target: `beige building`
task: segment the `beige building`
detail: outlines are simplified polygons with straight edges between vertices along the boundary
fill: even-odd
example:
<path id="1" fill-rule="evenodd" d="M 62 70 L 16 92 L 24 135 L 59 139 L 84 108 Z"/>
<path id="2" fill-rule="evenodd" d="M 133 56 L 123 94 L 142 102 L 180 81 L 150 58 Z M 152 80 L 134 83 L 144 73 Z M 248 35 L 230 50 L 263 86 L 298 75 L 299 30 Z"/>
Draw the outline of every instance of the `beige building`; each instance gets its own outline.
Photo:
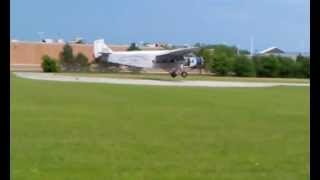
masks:
<path id="1" fill-rule="evenodd" d="M 30 42 L 24 42 L 14 41 L 10 43 L 10 69 L 16 71 L 42 71 L 41 67 L 42 59 L 42 55 L 48 55 L 54 58 L 59 58 L 59 55 L 63 48 L 64 44 L 62 43 L 52 43 Z M 71 44 L 74 54 L 81 52 L 87 56 L 90 62 L 94 61 L 93 50 L 93 44 Z M 129 45 L 107 45 L 114 51 L 126 51 Z M 163 48 L 158 47 L 156 48 L 143 48 L 143 50 L 160 50 Z"/>

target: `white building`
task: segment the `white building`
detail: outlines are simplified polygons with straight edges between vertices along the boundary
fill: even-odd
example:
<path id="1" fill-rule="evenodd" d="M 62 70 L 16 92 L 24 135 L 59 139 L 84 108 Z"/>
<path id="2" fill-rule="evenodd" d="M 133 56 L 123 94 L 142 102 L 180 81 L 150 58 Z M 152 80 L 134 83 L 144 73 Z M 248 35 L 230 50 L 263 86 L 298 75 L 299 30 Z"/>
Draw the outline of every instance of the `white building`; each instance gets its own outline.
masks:
<path id="1" fill-rule="evenodd" d="M 44 43 L 54 43 L 54 40 L 52 39 L 46 38 L 41 41 Z"/>
<path id="2" fill-rule="evenodd" d="M 257 55 L 271 55 L 287 57 L 291 58 L 295 60 L 296 60 L 297 56 L 300 55 L 304 56 L 309 57 L 309 53 L 295 52 L 285 52 L 285 51 L 280 49 L 280 48 L 275 47 L 272 47 L 268 48 L 257 53 Z"/>
<path id="3" fill-rule="evenodd" d="M 271 47 L 269 48 L 268 48 L 259 52 L 258 53 L 258 54 L 265 55 L 278 55 L 286 53 L 282 50 L 276 47 Z"/>

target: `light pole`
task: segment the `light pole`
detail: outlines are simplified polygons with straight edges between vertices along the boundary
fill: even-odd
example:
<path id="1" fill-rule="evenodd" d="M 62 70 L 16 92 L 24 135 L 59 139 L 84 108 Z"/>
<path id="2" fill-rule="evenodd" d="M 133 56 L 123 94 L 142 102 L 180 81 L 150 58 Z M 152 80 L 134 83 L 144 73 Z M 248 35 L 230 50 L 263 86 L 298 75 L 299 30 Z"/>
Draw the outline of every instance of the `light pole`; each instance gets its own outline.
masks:
<path id="1" fill-rule="evenodd" d="M 254 52 L 253 53 L 254 49 L 254 39 L 253 35 L 250 39 L 250 55 L 253 56 Z"/>

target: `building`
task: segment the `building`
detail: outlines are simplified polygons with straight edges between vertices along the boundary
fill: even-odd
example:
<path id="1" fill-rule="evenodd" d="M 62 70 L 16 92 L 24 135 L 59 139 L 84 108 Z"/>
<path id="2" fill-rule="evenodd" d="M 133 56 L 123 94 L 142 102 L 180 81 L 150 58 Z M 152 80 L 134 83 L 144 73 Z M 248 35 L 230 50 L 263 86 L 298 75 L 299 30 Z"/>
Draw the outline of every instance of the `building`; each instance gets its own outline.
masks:
<path id="1" fill-rule="evenodd" d="M 258 54 L 265 55 L 278 55 L 286 53 L 282 50 L 276 47 L 271 47 L 269 48 L 268 48 L 259 52 L 258 53 Z"/>
<path id="2" fill-rule="evenodd" d="M 56 42 L 52 39 L 47 38 L 45 39 L 44 39 L 40 42 L 47 43 L 52 43 Z"/>
<path id="3" fill-rule="evenodd" d="M 309 53 L 303 52 L 285 52 L 285 51 L 280 49 L 280 48 L 275 47 L 272 47 L 268 48 L 257 53 L 257 55 L 272 55 L 279 56 L 288 57 L 294 60 L 296 60 L 297 56 L 301 55 L 304 56 L 309 57 Z"/>
<path id="4" fill-rule="evenodd" d="M 11 40 L 10 45 L 10 69 L 16 71 L 42 71 L 41 66 L 42 60 L 42 56 L 47 55 L 54 58 L 58 59 L 60 53 L 63 49 L 64 43 L 54 41 L 50 41 L 50 43 L 36 42 L 14 41 Z M 74 54 L 76 54 L 80 52 L 87 56 L 90 62 L 94 61 L 93 50 L 93 44 L 79 44 L 69 44 L 72 46 Z M 107 45 L 114 51 L 127 51 L 129 45 L 111 45 Z M 143 48 L 143 50 L 161 50 L 164 48 L 158 47 L 156 48 L 148 47 Z"/>

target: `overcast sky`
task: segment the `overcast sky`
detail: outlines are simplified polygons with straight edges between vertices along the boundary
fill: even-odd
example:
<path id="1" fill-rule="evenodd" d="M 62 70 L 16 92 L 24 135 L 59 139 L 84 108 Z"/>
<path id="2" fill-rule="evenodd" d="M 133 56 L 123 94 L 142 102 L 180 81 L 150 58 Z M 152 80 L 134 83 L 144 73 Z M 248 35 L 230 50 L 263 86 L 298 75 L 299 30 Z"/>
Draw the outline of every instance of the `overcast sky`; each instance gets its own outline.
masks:
<path id="1" fill-rule="evenodd" d="M 241 48 L 250 50 L 250 37 L 254 36 L 254 46 L 258 51 L 274 45 L 286 51 L 309 51 L 310 33 L 309 1 L 305 0 L 106 0 L 11 0 L 11 38 L 23 40 L 39 40 L 38 32 L 44 32 L 44 36 L 51 38 L 61 37 L 69 41 L 78 35 L 89 41 L 99 38 L 104 38 L 107 43 L 120 44 L 144 41 L 144 42 L 163 41 L 176 44 L 193 43 L 199 42 L 206 43 L 224 43 L 230 45 L 237 45 Z"/>

